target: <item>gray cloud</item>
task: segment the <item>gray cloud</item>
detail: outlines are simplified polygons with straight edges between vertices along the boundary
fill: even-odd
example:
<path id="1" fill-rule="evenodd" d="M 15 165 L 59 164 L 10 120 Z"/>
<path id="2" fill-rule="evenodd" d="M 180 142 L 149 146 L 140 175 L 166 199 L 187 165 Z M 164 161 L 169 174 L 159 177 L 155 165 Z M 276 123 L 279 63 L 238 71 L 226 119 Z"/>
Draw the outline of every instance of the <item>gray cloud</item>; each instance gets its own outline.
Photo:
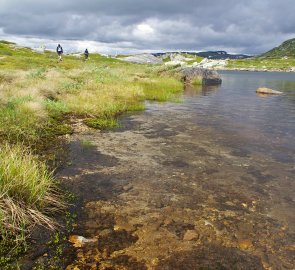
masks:
<path id="1" fill-rule="evenodd" d="M 63 41 L 73 49 L 78 49 L 81 44 L 86 45 L 91 44 L 87 47 L 104 52 L 129 52 L 171 50 L 225 50 L 238 53 L 259 53 L 270 49 L 285 40 L 295 36 L 295 20 L 293 4 L 293 0 L 218 0 L 159 0 L 155 1 L 131 0 L 54 0 L 46 1 L 26 0 L 0 0 L 0 38 L 6 38 L 20 41 L 28 44 L 35 45 L 42 40 L 52 46 L 58 41 Z"/>

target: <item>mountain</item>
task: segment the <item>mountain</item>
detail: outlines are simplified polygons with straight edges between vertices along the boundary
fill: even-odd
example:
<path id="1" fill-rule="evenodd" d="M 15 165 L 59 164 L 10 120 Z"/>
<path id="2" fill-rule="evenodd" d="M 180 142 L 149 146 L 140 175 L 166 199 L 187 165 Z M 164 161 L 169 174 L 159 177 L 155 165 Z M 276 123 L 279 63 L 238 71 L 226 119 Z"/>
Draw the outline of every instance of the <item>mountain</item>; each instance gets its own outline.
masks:
<path id="1" fill-rule="evenodd" d="M 214 51 L 196 52 L 187 52 L 183 51 L 182 54 L 192 55 L 196 55 L 200 57 L 212 59 L 242 59 L 252 57 L 248 55 L 238 54 L 229 54 L 225 51 Z M 154 56 L 161 56 L 167 54 L 176 54 L 180 52 L 167 52 L 165 53 L 153 53 Z"/>
<path id="2" fill-rule="evenodd" d="M 289 57 L 295 58 L 295 38 L 291 39 L 290 39 L 282 43 L 280 46 L 276 47 L 269 51 L 258 56 L 258 57 L 271 58 L 281 58 L 286 56 Z"/>
<path id="3" fill-rule="evenodd" d="M 229 54 L 225 51 L 209 51 L 205 52 L 199 52 L 195 54 L 201 57 L 212 59 L 240 59 L 252 57 L 248 55 L 238 54 Z"/>

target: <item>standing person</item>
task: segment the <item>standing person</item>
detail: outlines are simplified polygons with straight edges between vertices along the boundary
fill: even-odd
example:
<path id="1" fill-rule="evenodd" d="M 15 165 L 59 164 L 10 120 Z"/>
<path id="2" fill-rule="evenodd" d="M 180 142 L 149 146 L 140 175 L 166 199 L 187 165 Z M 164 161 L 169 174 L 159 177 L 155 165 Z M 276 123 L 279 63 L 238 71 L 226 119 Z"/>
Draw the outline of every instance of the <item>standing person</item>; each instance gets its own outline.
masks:
<path id="1" fill-rule="evenodd" d="M 88 60 L 89 54 L 87 47 L 84 53 L 85 59 L 85 61 Z"/>
<path id="2" fill-rule="evenodd" d="M 59 43 L 56 49 L 56 51 L 58 55 L 58 60 L 61 61 L 62 61 L 63 48 L 62 48 L 60 44 Z"/>

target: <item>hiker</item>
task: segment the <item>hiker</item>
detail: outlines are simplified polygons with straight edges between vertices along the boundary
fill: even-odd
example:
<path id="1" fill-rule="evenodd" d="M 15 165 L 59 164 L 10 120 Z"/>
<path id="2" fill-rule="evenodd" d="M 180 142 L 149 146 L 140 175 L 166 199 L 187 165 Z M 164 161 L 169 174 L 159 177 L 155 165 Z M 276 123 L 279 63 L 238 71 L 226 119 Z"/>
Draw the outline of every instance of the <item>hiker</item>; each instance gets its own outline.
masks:
<path id="1" fill-rule="evenodd" d="M 88 60 L 89 54 L 87 47 L 84 53 L 85 59 L 85 61 Z"/>
<path id="2" fill-rule="evenodd" d="M 63 48 L 62 48 L 60 44 L 58 44 L 56 51 L 58 55 L 58 60 L 61 61 L 62 61 Z"/>

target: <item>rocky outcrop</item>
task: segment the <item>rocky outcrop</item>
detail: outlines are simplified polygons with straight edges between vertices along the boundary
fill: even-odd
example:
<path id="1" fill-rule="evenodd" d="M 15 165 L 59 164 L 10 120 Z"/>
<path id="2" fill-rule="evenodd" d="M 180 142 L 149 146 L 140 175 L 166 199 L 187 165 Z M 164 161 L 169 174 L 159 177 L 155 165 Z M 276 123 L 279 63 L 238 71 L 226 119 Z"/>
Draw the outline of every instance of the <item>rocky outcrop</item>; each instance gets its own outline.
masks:
<path id="1" fill-rule="evenodd" d="M 191 66 L 205 68 L 223 69 L 227 66 L 228 62 L 228 60 L 213 60 L 205 58 L 199 63 L 195 63 Z"/>
<path id="2" fill-rule="evenodd" d="M 185 66 L 186 64 L 186 62 L 175 60 L 167 62 L 164 64 L 167 66 Z"/>
<path id="3" fill-rule="evenodd" d="M 123 61 L 135 63 L 142 64 L 161 64 L 163 63 L 162 59 L 156 57 L 151 54 L 137 54 L 139 55 L 135 55 L 124 57 L 118 58 Z"/>
<path id="4" fill-rule="evenodd" d="M 201 81 L 203 85 L 216 85 L 221 84 L 222 81 L 220 76 L 216 71 L 197 67 L 185 67 L 179 69 L 182 75 L 182 80 L 187 84 L 193 84 L 194 81 L 199 80 Z"/>
<path id="5" fill-rule="evenodd" d="M 258 88 L 256 91 L 256 93 L 262 94 L 275 95 L 280 95 L 284 93 L 280 91 L 279 91 L 264 87 L 260 87 L 262 88 Z"/>

